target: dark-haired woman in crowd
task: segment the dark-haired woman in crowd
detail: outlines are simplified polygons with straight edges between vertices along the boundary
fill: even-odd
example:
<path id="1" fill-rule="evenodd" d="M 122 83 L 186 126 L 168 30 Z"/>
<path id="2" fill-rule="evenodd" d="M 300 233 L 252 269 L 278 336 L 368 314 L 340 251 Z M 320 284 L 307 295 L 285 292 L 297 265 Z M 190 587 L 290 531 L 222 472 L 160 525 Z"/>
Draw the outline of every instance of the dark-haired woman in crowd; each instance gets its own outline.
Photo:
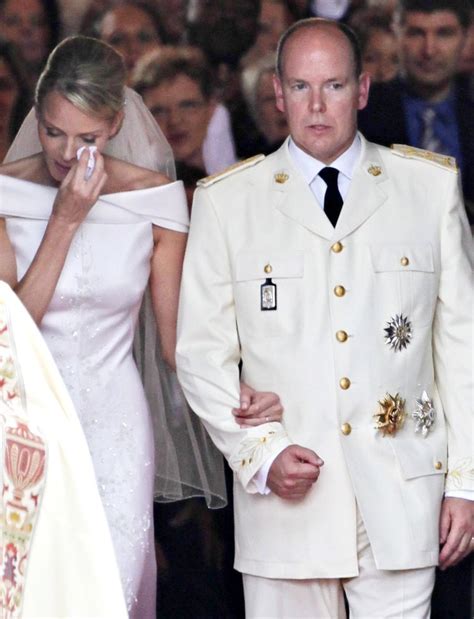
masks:
<path id="1" fill-rule="evenodd" d="M 60 24 L 59 12 L 56 0 L 0 0 L 0 36 L 14 45 L 23 64 L 24 71 L 30 90 L 34 89 L 36 82 L 50 52 L 59 40 Z"/>

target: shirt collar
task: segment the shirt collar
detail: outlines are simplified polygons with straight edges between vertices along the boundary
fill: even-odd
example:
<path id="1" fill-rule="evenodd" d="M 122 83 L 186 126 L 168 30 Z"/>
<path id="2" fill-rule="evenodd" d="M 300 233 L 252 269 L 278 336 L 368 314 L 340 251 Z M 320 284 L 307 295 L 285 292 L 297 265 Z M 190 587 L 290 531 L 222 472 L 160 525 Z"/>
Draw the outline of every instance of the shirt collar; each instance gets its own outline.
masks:
<path id="1" fill-rule="evenodd" d="M 291 137 L 290 138 L 288 147 L 291 158 L 301 172 L 304 178 L 309 185 L 319 173 L 326 165 L 310 155 L 297 146 Z M 351 146 L 334 161 L 329 166 L 335 168 L 350 181 L 352 178 L 355 166 L 359 158 L 362 147 L 360 136 L 356 134 Z"/>
<path id="2" fill-rule="evenodd" d="M 453 90 L 451 89 L 450 93 L 444 100 L 435 103 L 431 103 L 419 97 L 408 93 L 404 95 L 407 102 L 417 114 L 421 115 L 425 109 L 430 108 L 434 109 L 440 119 L 444 122 L 446 122 L 453 118 L 453 114 L 455 102 L 455 95 Z"/>

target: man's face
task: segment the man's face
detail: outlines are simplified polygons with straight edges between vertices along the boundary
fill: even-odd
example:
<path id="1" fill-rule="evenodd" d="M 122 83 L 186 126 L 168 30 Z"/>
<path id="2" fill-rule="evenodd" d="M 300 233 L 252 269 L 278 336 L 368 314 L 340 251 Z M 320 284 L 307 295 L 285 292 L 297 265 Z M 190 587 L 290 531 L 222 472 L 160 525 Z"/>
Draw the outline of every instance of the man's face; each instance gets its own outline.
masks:
<path id="1" fill-rule="evenodd" d="M 131 4 L 126 4 L 109 9 L 103 18 L 100 29 L 100 38 L 111 45 L 123 56 L 127 71 L 132 71 L 136 63 L 141 56 L 159 46 L 160 42 L 159 36 L 148 15 L 144 10 Z"/>
<path id="2" fill-rule="evenodd" d="M 406 13 L 403 20 L 398 29 L 402 67 L 409 81 L 416 85 L 434 90 L 446 88 L 455 75 L 465 40 L 466 33 L 455 14 L 448 10 L 441 10 L 430 13 L 415 11 Z"/>
<path id="3" fill-rule="evenodd" d="M 144 101 L 163 131 L 173 150 L 174 155 L 177 160 L 198 167 L 202 167 L 202 147 L 212 113 L 214 108 L 213 103 L 205 98 L 198 83 L 184 74 L 179 74 L 174 79 L 166 81 L 159 85 L 145 90 L 143 94 Z"/>
<path id="4" fill-rule="evenodd" d="M 28 63 L 34 64 L 42 62 L 47 54 L 50 32 L 44 8 L 39 0 L 6 0 L 0 10 L 0 35 L 17 46 L 24 60 Z"/>
<path id="5" fill-rule="evenodd" d="M 343 34 L 334 26 L 321 26 L 314 28 L 307 28 L 297 31 L 286 43 L 282 60 L 282 78 L 275 77 L 274 83 L 278 109 L 286 113 L 291 135 L 296 144 L 306 152 L 324 163 L 329 164 L 339 156 L 351 145 L 357 131 L 357 111 L 364 108 L 367 103 L 370 80 L 366 74 L 356 78 L 350 45 Z"/>

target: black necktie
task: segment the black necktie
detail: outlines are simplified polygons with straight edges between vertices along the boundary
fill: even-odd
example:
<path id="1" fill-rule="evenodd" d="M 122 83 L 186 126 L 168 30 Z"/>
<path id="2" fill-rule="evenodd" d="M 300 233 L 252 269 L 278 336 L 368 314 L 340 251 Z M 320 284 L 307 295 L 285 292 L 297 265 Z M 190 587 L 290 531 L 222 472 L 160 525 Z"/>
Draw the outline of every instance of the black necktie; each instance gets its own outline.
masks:
<path id="1" fill-rule="evenodd" d="M 334 227 L 335 227 L 343 204 L 343 200 L 339 191 L 337 181 L 339 172 L 337 169 L 330 167 L 325 167 L 318 173 L 327 185 L 327 187 L 324 199 L 324 211 Z"/>

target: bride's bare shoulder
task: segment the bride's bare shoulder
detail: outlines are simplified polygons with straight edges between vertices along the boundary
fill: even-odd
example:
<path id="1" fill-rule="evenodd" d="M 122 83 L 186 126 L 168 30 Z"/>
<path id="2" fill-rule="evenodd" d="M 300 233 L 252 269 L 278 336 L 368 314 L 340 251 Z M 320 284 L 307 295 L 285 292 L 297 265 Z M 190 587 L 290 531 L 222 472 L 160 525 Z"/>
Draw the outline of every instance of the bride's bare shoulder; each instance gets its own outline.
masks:
<path id="1" fill-rule="evenodd" d="M 40 153 L 34 155 L 11 162 L 0 165 L 0 175 L 4 175 L 23 180 L 39 183 L 44 182 L 44 160 Z"/>
<path id="2" fill-rule="evenodd" d="M 107 191 L 114 192 L 128 191 L 151 188 L 169 183 L 170 179 L 162 173 L 146 169 L 118 159 L 107 157 L 106 170 L 108 174 Z"/>

